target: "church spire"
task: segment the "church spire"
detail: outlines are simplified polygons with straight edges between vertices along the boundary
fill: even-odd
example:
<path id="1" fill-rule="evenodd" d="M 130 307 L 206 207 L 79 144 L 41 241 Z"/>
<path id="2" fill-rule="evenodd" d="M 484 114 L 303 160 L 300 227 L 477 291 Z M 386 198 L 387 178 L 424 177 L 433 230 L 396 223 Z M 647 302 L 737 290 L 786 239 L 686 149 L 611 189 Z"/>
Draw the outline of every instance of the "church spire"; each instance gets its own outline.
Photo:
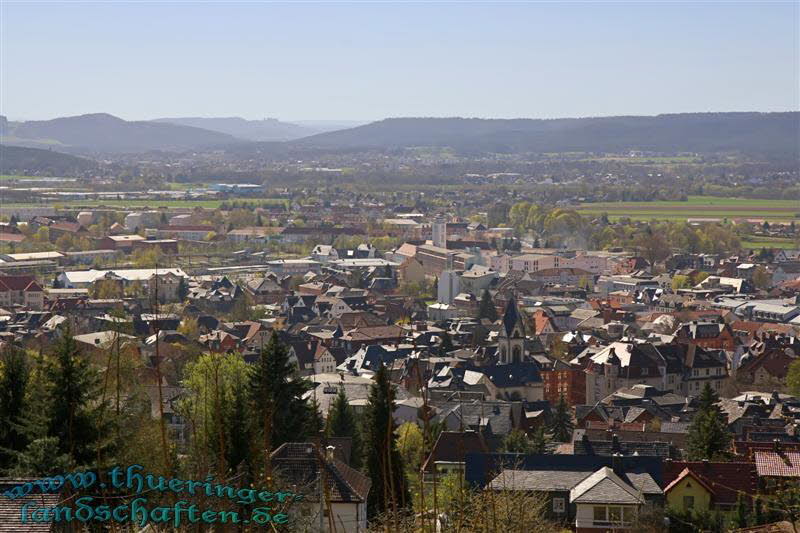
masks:
<path id="1" fill-rule="evenodd" d="M 525 330 L 521 315 L 516 304 L 516 299 L 513 295 L 508 301 L 506 307 L 503 317 L 502 324 L 501 335 L 509 338 L 514 337 L 525 337 Z"/>

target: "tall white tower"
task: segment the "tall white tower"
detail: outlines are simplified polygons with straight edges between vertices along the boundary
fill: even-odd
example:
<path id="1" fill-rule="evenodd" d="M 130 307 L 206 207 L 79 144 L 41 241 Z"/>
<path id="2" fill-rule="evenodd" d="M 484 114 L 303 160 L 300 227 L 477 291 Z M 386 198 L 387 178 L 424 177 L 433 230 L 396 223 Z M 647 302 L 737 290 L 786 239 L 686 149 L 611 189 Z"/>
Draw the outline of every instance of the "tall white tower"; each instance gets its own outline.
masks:
<path id="1" fill-rule="evenodd" d="M 432 226 L 432 241 L 433 245 L 438 247 L 445 248 L 447 247 L 446 221 L 443 217 L 438 217 L 434 219 Z"/>

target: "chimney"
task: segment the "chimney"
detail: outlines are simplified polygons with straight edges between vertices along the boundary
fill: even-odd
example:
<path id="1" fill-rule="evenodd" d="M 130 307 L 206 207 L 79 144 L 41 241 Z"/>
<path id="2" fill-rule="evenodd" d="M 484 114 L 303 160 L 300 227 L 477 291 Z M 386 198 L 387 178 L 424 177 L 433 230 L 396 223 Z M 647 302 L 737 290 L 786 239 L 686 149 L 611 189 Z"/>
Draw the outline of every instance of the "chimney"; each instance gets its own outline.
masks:
<path id="1" fill-rule="evenodd" d="M 335 446 L 329 444 L 326 448 L 326 460 L 329 461 L 333 461 L 334 458 Z"/>

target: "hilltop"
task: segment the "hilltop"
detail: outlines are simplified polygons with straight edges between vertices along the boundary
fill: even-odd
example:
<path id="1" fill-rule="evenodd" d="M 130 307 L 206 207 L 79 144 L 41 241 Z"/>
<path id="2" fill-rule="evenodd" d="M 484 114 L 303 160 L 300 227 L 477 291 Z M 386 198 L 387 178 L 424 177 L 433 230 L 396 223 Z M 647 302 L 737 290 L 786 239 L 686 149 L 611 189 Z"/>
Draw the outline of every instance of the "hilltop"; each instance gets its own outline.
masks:
<path id="1" fill-rule="evenodd" d="M 127 121 L 106 113 L 96 113 L 41 121 L 7 122 L 4 143 L 9 144 L 36 147 L 53 147 L 61 150 L 99 152 L 141 152 L 153 150 L 178 151 L 243 142 L 233 136 L 222 133 L 189 126 L 143 121 Z"/>

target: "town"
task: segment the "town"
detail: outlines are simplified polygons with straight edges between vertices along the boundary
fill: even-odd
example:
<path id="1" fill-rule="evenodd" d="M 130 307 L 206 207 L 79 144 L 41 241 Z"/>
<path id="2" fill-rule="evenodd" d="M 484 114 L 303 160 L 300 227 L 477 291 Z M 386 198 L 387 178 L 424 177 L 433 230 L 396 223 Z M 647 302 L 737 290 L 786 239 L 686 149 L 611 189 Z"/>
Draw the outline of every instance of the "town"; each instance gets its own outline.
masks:
<path id="1" fill-rule="evenodd" d="M 103 444 L 116 457 L 147 457 L 151 468 L 192 472 L 272 472 L 293 487 L 304 486 L 306 507 L 297 512 L 313 525 L 323 511 L 326 530 L 365 531 L 374 520 L 414 522 L 419 529 L 469 520 L 453 507 L 461 499 L 480 499 L 492 491 L 519 495 L 537 527 L 631 530 L 667 523 L 698 527 L 758 526 L 791 518 L 795 508 L 785 493 L 800 476 L 800 251 L 797 247 L 745 249 L 738 233 L 768 226 L 762 221 L 612 221 L 564 206 L 498 200 L 486 210 L 473 207 L 470 197 L 440 203 L 438 193 L 397 195 L 341 191 L 322 201 L 301 190 L 213 186 L 227 196 L 215 207 L 175 203 L 141 210 L 112 202 L 70 207 L 11 204 L 2 208 L 0 271 L 0 331 L 3 359 L 4 472 L 49 474 L 26 466 L 42 454 L 65 464 L 83 465 L 112 426 L 125 444 Z M 84 428 L 63 456 L 57 441 L 21 425 L 31 411 L 80 414 Z M 794 225 L 773 221 L 771 230 L 797 240 Z M 69 434 L 64 419 L 51 419 L 46 426 Z M 268 437 L 268 455 L 256 449 Z M 39 374 L 53 380 L 34 385 Z"/>
<path id="2" fill-rule="evenodd" d="M 0 0 L 0 533 L 800 533 L 800 1 L 737 0 L 708 2 L 455 0 L 191 1 Z"/>

